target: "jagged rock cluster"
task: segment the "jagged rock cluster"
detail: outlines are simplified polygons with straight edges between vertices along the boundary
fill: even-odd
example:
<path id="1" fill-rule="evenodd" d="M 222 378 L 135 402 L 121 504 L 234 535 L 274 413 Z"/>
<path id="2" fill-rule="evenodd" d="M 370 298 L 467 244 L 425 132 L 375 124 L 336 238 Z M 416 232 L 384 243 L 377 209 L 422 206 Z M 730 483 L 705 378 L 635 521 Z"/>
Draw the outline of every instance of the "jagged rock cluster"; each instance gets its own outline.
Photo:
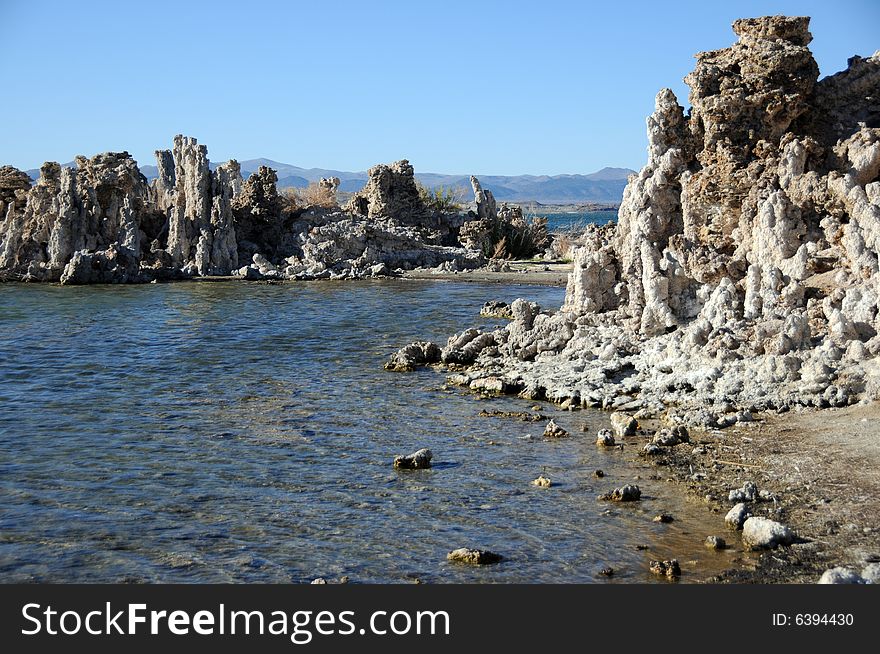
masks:
<path id="1" fill-rule="evenodd" d="M 483 263 L 482 253 L 463 248 L 458 241 L 459 229 L 471 217 L 457 212 L 440 212 L 426 206 L 419 194 L 410 164 L 405 161 L 371 168 L 367 185 L 344 210 L 334 205 L 338 178 L 323 179 L 318 185 L 323 200 L 320 205 L 289 209 L 278 195 L 276 171 L 263 165 L 245 181 L 235 160 L 211 168 L 206 147 L 192 138 L 176 136 L 171 150 L 156 151 L 158 177 L 149 185 L 128 152 L 76 158 L 76 169 L 46 163 L 35 185 L 25 173 L 8 166 L 0 167 L 0 279 L 80 284 L 139 282 L 182 277 L 237 274 L 249 279 L 274 278 L 339 278 L 373 276 L 421 267 L 471 268 Z"/>
<path id="2" fill-rule="evenodd" d="M 491 191 L 483 188 L 476 177 L 471 176 L 470 181 L 473 189 L 475 206 L 474 219 L 463 225 L 460 231 L 460 241 L 469 249 L 484 253 L 487 257 L 500 258 L 527 258 L 546 250 L 550 244 L 546 218 L 534 218 L 531 222 L 525 219 L 521 207 L 504 204 L 499 208 Z"/>
<path id="3" fill-rule="evenodd" d="M 808 18 L 775 16 L 735 21 L 733 28 L 740 40 L 729 48 L 698 54 L 695 70 L 687 76 L 692 110 L 686 115 L 671 90 L 662 90 L 647 121 L 649 162 L 627 185 L 615 231 L 596 230 L 576 252 L 564 306 L 557 313 L 541 312 L 524 301 L 513 302 L 514 323 L 485 335 L 469 329 L 468 369 L 458 381 L 486 388 L 488 378 L 510 391 L 582 405 L 652 410 L 673 404 L 700 409 L 688 413 L 690 421 L 723 425 L 737 408 L 784 409 L 793 405 L 837 406 L 880 395 L 877 356 L 880 351 L 880 77 L 880 52 L 867 59 L 852 57 L 847 70 L 821 80 L 809 48 Z M 449 339 L 461 348 L 462 334 Z"/>

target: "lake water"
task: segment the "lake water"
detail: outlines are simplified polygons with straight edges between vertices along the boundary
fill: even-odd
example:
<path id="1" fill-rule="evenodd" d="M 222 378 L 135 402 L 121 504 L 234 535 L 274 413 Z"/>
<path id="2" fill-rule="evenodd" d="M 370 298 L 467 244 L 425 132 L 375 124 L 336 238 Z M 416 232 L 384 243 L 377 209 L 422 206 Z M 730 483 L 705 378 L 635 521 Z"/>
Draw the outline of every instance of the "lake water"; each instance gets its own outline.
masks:
<path id="1" fill-rule="evenodd" d="M 612 221 L 617 221 L 618 217 L 617 211 L 568 212 L 556 213 L 543 213 L 539 211 L 534 214 L 548 218 L 548 228 L 551 232 L 564 230 L 583 225 L 587 223 L 594 223 L 602 225 Z"/>
<path id="2" fill-rule="evenodd" d="M 534 403 L 512 398 L 485 399 L 444 387 L 445 375 L 429 369 L 410 374 L 383 372 L 382 363 L 398 347 L 417 338 L 441 339 L 468 326 L 493 323 L 477 316 L 485 300 L 527 297 L 548 306 L 560 305 L 564 289 L 442 282 L 372 281 L 269 285 L 234 282 L 203 282 L 134 286 L 0 285 L 0 582 L 304 582 L 320 576 L 333 580 L 345 575 L 358 582 L 572 582 L 659 581 L 648 572 L 649 558 L 678 556 L 684 570 L 683 581 L 701 579 L 726 567 L 734 553 L 708 551 L 701 542 L 722 523 L 668 482 L 648 479 L 654 469 L 626 462 L 630 452 L 599 451 L 593 443 L 595 430 L 608 422 L 601 412 L 561 412 L 547 403 L 542 407 L 573 433 L 572 439 L 541 441 L 542 424 L 479 416 L 480 410 L 528 410 Z M 461 546 L 489 548 L 507 557 L 503 564 L 476 568 L 446 563 L 446 552 Z M 597 500 L 597 495 L 641 475 L 642 502 L 611 506 Z M 424 471 L 395 471 L 392 457 L 425 446 L 435 451 L 435 468 Z M 554 480 L 549 490 L 529 485 L 541 473 Z M 672 524 L 652 523 L 652 516 L 665 511 L 676 515 Z M 603 566 L 615 567 L 615 577 L 597 576 Z M 596 467 L 606 471 L 605 479 L 593 478 Z"/>

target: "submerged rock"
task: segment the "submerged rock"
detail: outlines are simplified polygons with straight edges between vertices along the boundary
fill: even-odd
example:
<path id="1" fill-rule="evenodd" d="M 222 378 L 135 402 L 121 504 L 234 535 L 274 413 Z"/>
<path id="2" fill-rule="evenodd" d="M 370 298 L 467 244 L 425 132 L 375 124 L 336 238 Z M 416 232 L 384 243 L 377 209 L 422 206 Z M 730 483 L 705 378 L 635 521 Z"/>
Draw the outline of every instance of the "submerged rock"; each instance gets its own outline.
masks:
<path id="1" fill-rule="evenodd" d="M 487 565 L 499 563 L 503 560 L 502 556 L 489 550 L 485 550 L 466 548 L 460 548 L 447 553 L 447 560 L 451 562 L 475 565 Z"/>
<path id="2" fill-rule="evenodd" d="M 433 457 L 433 453 L 427 447 L 416 451 L 408 455 L 399 455 L 394 458 L 393 465 L 395 468 L 408 469 L 421 469 L 430 468 Z"/>

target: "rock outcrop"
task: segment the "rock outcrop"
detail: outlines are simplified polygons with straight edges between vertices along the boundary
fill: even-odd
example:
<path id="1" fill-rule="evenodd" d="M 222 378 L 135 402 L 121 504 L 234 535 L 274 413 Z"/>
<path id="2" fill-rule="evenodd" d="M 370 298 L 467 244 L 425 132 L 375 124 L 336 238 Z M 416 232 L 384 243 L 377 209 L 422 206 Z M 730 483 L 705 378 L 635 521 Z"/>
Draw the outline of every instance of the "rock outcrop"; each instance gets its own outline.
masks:
<path id="1" fill-rule="evenodd" d="M 529 221 L 525 219 L 521 207 L 503 204 L 499 208 L 491 191 L 484 189 L 476 177 L 471 176 L 470 180 L 474 195 L 475 210 L 472 214 L 473 219 L 461 226 L 459 237 L 461 242 L 467 248 L 490 257 L 501 258 L 528 258 L 546 250 L 551 242 L 546 219 L 537 217 Z"/>
<path id="2" fill-rule="evenodd" d="M 731 425 L 748 411 L 783 410 L 792 406 L 839 406 L 880 396 L 880 197 L 880 52 L 869 58 L 852 57 L 847 70 L 821 80 L 809 49 L 808 18 L 775 16 L 735 21 L 733 28 L 740 40 L 731 47 L 698 54 L 695 70 L 687 76 L 691 108 L 687 114 L 668 88 L 657 94 L 654 113 L 647 120 L 648 162 L 627 185 L 617 227 L 592 231 L 576 251 L 565 303 L 560 311 L 522 310 L 510 325 L 469 338 L 485 346 L 456 381 L 474 387 L 488 377 L 525 396 L 577 405 L 654 412 L 675 404 L 681 421 L 712 427 Z"/>
<path id="3" fill-rule="evenodd" d="M 77 284 L 141 282 L 164 278 L 237 274 L 247 279 L 357 278 L 391 274 L 397 270 L 443 267 L 456 270 L 475 267 L 483 262 L 483 256 L 459 245 L 459 228 L 471 217 L 456 211 L 441 211 L 425 205 L 407 161 L 371 168 L 369 182 L 344 211 L 335 205 L 338 178 L 322 179 L 317 186 L 325 203 L 300 209 L 287 207 L 277 193 L 277 172 L 263 165 L 243 182 L 239 164 L 233 160 L 215 167 L 210 164 L 206 147 L 193 138 L 176 136 L 171 150 L 156 151 L 158 177 L 149 185 L 128 153 L 107 153 L 90 158 L 78 157 L 76 170 L 46 163 L 35 185 L 26 174 L 9 166 L 0 169 L 0 278 Z"/>

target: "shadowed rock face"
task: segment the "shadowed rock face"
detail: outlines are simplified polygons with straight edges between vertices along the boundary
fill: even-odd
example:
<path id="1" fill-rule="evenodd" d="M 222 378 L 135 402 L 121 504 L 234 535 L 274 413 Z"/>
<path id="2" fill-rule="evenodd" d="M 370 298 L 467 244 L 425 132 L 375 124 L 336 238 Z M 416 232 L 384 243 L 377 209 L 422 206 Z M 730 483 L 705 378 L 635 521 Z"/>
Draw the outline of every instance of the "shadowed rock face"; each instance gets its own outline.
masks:
<path id="1" fill-rule="evenodd" d="M 809 18 L 772 16 L 736 21 L 733 29 L 740 39 L 731 47 L 698 54 L 694 71 L 686 77 L 692 109 L 687 115 L 670 89 L 658 93 L 653 114 L 647 119 L 648 163 L 627 185 L 616 230 L 594 231 L 577 251 L 562 312 L 534 312 L 488 334 L 485 351 L 473 352 L 474 362 L 458 381 L 477 388 L 489 377 L 529 397 L 595 406 L 654 411 L 673 403 L 687 410 L 683 421 L 722 427 L 738 420 L 739 409 L 780 409 L 795 405 L 838 406 L 880 395 L 876 366 L 880 337 L 880 56 L 850 59 L 848 70 L 821 80 L 809 47 Z"/>
<path id="2" fill-rule="evenodd" d="M 406 159 L 388 165 L 380 164 L 368 169 L 368 181 L 361 191 L 353 195 L 347 206 L 351 212 L 374 219 L 393 217 L 403 223 L 420 224 L 428 218 L 430 213 L 420 197 L 415 180 L 413 167 Z"/>
<path id="3" fill-rule="evenodd" d="M 25 172 L 11 166 L 0 166 L 0 225 L 5 218 L 8 210 L 13 203 L 23 206 L 27 191 L 31 188 L 33 181 Z"/>

